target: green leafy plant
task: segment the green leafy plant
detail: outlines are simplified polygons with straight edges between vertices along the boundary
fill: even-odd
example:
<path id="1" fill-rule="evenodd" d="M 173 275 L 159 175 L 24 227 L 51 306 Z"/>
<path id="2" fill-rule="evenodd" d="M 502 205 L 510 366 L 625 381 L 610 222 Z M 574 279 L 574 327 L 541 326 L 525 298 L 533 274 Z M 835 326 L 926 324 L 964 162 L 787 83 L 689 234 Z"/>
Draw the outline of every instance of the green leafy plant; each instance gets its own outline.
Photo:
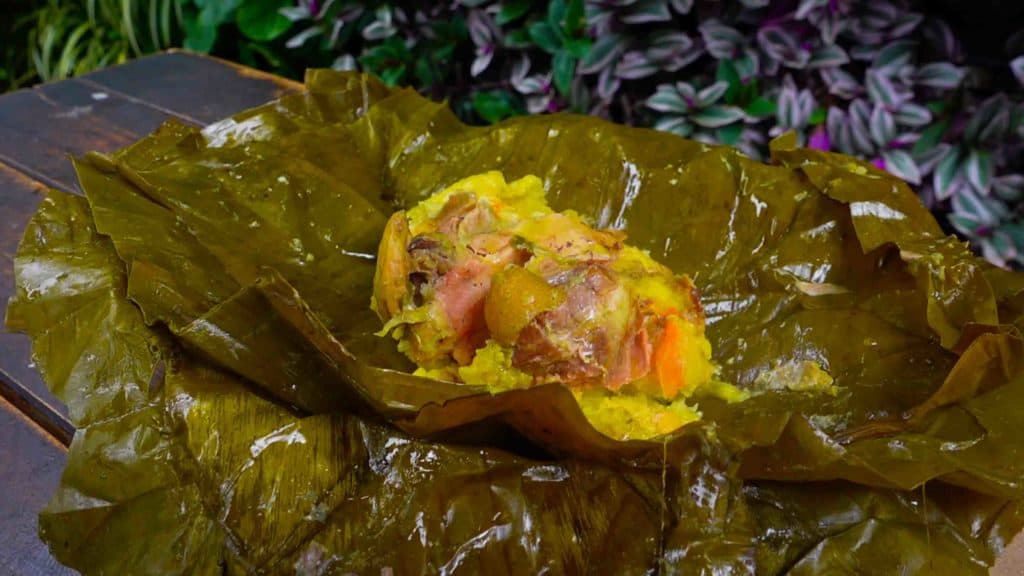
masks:
<path id="1" fill-rule="evenodd" d="M 124 61 L 130 58 L 171 46 L 175 40 L 178 24 L 175 0 L 83 0 L 72 2 L 50 0 L 15 25 L 27 29 L 26 72 L 19 78 L 18 83 L 27 83 L 33 81 L 50 81 L 65 78 Z"/>
<path id="2" fill-rule="evenodd" d="M 434 97 L 448 98 L 465 120 L 491 122 L 516 114 L 571 110 L 665 130 L 702 141 L 736 146 L 752 157 L 765 158 L 769 138 L 793 130 L 802 144 L 859 156 L 915 185 L 926 202 L 997 265 L 1024 264 L 1024 238 L 1016 205 L 1022 182 L 1018 133 L 1020 96 L 991 96 L 995 89 L 978 83 L 981 76 L 963 65 L 964 53 L 947 23 L 914 10 L 906 0 L 832 2 L 827 0 L 697 2 L 685 0 L 498 1 L 468 0 L 422 10 L 401 2 L 363 3 L 302 1 L 287 13 L 295 22 L 293 46 L 319 37 L 318 49 L 335 55 L 335 67 L 368 69 L 392 84 L 410 83 Z M 438 43 L 437 23 L 463 22 L 466 29 Z M 1013 72 L 1024 79 L 1024 57 L 1014 60 Z M 430 75 L 410 72 L 431 69 Z"/>
<path id="3" fill-rule="evenodd" d="M 769 138 L 793 130 L 803 145 L 859 156 L 911 183 L 938 216 L 992 261 L 1002 266 L 1024 266 L 1024 226 L 1020 208 L 1024 192 L 1024 41 L 1008 42 L 1006 69 L 971 67 L 951 27 L 909 0 L 723 0 L 456 0 L 445 3 L 333 0 L 83 0 L 69 4 L 49 0 L 22 27 L 30 32 L 32 73 L 8 82 L 61 78 L 173 44 L 298 78 L 308 66 L 368 70 L 390 85 L 410 85 L 434 99 L 446 99 L 464 120 L 488 124 L 517 114 L 573 111 L 668 131 L 706 142 L 733 145 L 752 157 L 765 158 Z"/>

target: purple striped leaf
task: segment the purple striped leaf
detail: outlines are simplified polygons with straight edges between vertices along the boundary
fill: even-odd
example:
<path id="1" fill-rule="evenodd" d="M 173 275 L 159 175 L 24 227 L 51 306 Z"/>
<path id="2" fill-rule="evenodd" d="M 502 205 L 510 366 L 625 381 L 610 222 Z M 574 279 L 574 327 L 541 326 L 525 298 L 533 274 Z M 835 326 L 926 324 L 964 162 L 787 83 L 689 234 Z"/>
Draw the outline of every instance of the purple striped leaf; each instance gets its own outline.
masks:
<path id="1" fill-rule="evenodd" d="M 810 120 L 816 106 L 816 102 L 810 90 L 803 89 L 798 93 L 797 104 L 797 121 L 794 127 L 804 127 Z"/>
<path id="2" fill-rule="evenodd" d="M 690 136 L 693 130 L 693 126 L 682 116 L 666 116 L 657 120 L 654 125 L 654 129 L 661 131 L 668 132 L 684 137 Z"/>
<path id="3" fill-rule="evenodd" d="M 869 40 L 862 38 L 858 38 L 859 41 L 864 43 L 851 46 L 849 50 L 849 55 L 853 60 L 863 62 L 872 62 L 878 52 L 878 48 L 874 45 L 883 39 L 880 35 L 877 40 Z"/>
<path id="4" fill-rule="evenodd" d="M 891 109 L 897 108 L 912 97 L 912 93 L 908 90 L 893 82 L 890 77 L 881 72 L 873 69 L 868 69 L 866 77 L 866 85 L 869 98 L 874 102 L 885 106 Z"/>
<path id="5" fill-rule="evenodd" d="M 663 62 L 672 60 L 676 56 L 686 52 L 693 48 L 694 42 L 685 32 L 671 31 L 660 31 L 653 34 L 650 40 L 650 45 L 646 52 L 647 57 L 652 61 Z"/>
<path id="6" fill-rule="evenodd" d="M 760 68 L 760 59 L 756 51 L 751 49 L 747 49 L 742 57 L 737 58 L 732 61 L 733 66 L 742 81 L 747 81 L 757 76 Z"/>
<path id="7" fill-rule="evenodd" d="M 851 99 L 856 97 L 862 91 L 861 87 L 856 78 L 847 72 L 838 68 L 821 70 L 821 78 L 828 87 L 830 94 L 846 99 Z"/>
<path id="8" fill-rule="evenodd" d="M 692 9 L 693 4 L 693 0 L 669 0 L 672 7 L 678 14 L 683 15 L 689 14 Z"/>
<path id="9" fill-rule="evenodd" d="M 915 45 L 912 41 L 906 40 L 899 40 L 888 44 L 876 53 L 872 63 L 872 68 L 881 72 L 888 74 L 894 74 L 904 66 L 910 63 Z"/>
<path id="10" fill-rule="evenodd" d="M 929 18 L 923 26 L 921 32 L 928 46 L 937 51 L 941 57 L 953 61 L 957 61 L 959 56 L 959 44 L 952 30 L 946 22 L 939 18 Z"/>
<path id="11" fill-rule="evenodd" d="M 929 124 L 932 120 L 932 114 L 926 107 L 910 102 L 906 102 L 894 113 L 894 117 L 897 123 L 901 125 L 913 127 L 921 127 Z"/>
<path id="12" fill-rule="evenodd" d="M 799 20 L 804 20 L 817 8 L 827 6 L 830 0 L 800 0 L 795 13 L 795 18 Z"/>
<path id="13" fill-rule="evenodd" d="M 700 24 L 699 29 L 708 52 L 717 59 L 724 59 L 733 57 L 745 43 L 744 36 L 733 28 L 722 24 L 716 19 L 710 19 Z"/>
<path id="14" fill-rule="evenodd" d="M 799 69 L 804 68 L 810 60 L 810 52 L 801 46 L 796 37 L 783 27 L 774 25 L 761 28 L 757 34 L 758 43 L 764 52 L 771 58 L 784 64 L 788 67 Z"/>
<path id="15" fill-rule="evenodd" d="M 831 11 L 827 11 L 824 16 L 815 23 L 819 30 L 822 40 L 826 44 L 834 44 L 839 34 L 845 27 L 845 23 L 837 12 Z"/>
<path id="16" fill-rule="evenodd" d="M 1011 236 L 1001 230 L 996 230 L 990 236 L 982 238 L 980 243 L 982 255 L 989 261 L 998 266 L 1005 268 L 1009 266 L 1009 262 L 1019 259 L 1019 252 Z"/>
<path id="17" fill-rule="evenodd" d="M 776 119 L 777 125 L 784 130 L 796 127 L 797 105 L 797 96 L 795 88 L 791 87 L 785 87 L 779 92 L 777 103 Z"/>
<path id="18" fill-rule="evenodd" d="M 912 12 L 902 14 L 896 18 L 889 29 L 889 36 L 898 38 L 906 36 L 910 34 L 920 25 L 923 20 L 923 15 L 919 13 L 913 13 Z"/>
<path id="19" fill-rule="evenodd" d="M 969 238 L 975 237 L 979 228 L 984 225 L 971 215 L 956 213 L 951 213 L 946 216 L 950 222 L 959 233 Z"/>
<path id="20" fill-rule="evenodd" d="M 1002 139 L 1009 131 L 1011 106 L 1005 94 L 999 93 L 985 100 L 971 116 L 964 128 L 964 136 L 968 141 L 987 142 L 994 142 Z"/>
<path id="21" fill-rule="evenodd" d="M 984 225 L 991 226 L 997 225 L 1001 219 L 1009 214 L 1000 201 L 993 199 L 987 199 L 979 195 L 967 185 L 951 198 L 951 208 L 956 213 L 968 216 Z"/>
<path id="22" fill-rule="evenodd" d="M 489 16 L 481 10 L 471 10 L 467 19 L 467 24 L 470 36 L 472 41 L 475 46 L 480 47 L 487 46 L 493 43 L 494 37 L 493 29 L 489 23 Z"/>
<path id="23" fill-rule="evenodd" d="M 478 50 L 476 55 L 471 65 L 470 73 L 472 77 L 478 76 L 485 71 L 492 61 L 494 53 L 493 49 L 489 50 Z"/>
<path id="24" fill-rule="evenodd" d="M 869 124 L 869 129 L 872 139 L 879 148 L 884 147 L 896 136 L 896 127 L 894 117 L 885 107 L 880 104 L 875 104 L 870 117 Z"/>
<path id="25" fill-rule="evenodd" d="M 807 68 L 811 69 L 822 68 L 831 68 L 843 65 L 849 62 L 849 57 L 845 50 L 837 45 L 833 44 L 823 46 L 812 52 L 810 59 L 807 64 Z"/>
<path id="26" fill-rule="evenodd" d="M 610 101 L 618 91 L 621 85 L 621 81 L 614 73 L 613 68 L 607 68 L 602 71 L 598 77 L 597 90 L 598 97 L 603 101 Z"/>
<path id="27" fill-rule="evenodd" d="M 934 62 L 925 65 L 918 70 L 915 76 L 916 83 L 926 86 L 939 89 L 951 90 L 959 86 L 963 79 L 965 72 L 961 69 L 948 62 Z"/>
<path id="28" fill-rule="evenodd" d="M 886 170 L 896 176 L 913 185 L 919 185 L 921 182 L 921 174 L 918 167 L 909 153 L 903 150 L 896 149 L 882 151 L 882 156 L 885 162 Z"/>
<path id="29" fill-rule="evenodd" d="M 875 151 L 870 135 L 869 123 L 870 115 L 870 107 L 865 101 L 858 99 L 851 103 L 848 113 L 850 133 L 852 142 L 857 150 L 862 154 L 869 156 L 873 156 Z"/>
<path id="30" fill-rule="evenodd" d="M 693 43 L 690 47 L 683 51 L 674 55 L 670 59 L 660 61 L 661 68 L 666 71 L 675 72 L 687 66 L 704 54 L 704 50 L 702 42 L 698 41 Z"/>
<path id="31" fill-rule="evenodd" d="M 715 105 L 699 111 L 691 116 L 691 119 L 694 123 L 706 128 L 719 128 L 743 119 L 745 114 L 741 109 L 734 106 Z"/>
<path id="32" fill-rule="evenodd" d="M 936 167 L 955 147 L 947 143 L 938 143 L 933 147 L 919 152 L 915 151 L 912 154 L 922 175 L 931 174 Z"/>
<path id="33" fill-rule="evenodd" d="M 586 55 L 582 60 L 578 71 L 582 74 L 591 74 L 599 72 L 610 66 L 613 60 L 619 56 L 626 49 L 626 43 L 624 38 L 617 34 L 609 33 L 600 36 L 597 38 Z"/>
<path id="34" fill-rule="evenodd" d="M 932 183 L 935 193 L 937 199 L 941 201 L 948 199 L 962 186 L 963 180 L 959 173 L 960 169 L 962 156 L 959 148 L 952 148 L 937 164 L 934 170 Z"/>
<path id="35" fill-rule="evenodd" d="M 639 0 L 620 18 L 623 22 L 629 24 L 641 24 L 670 21 L 672 17 L 669 9 L 667 0 Z"/>
<path id="36" fill-rule="evenodd" d="M 644 78 L 655 74 L 659 69 L 657 64 L 648 59 L 644 53 L 639 51 L 632 51 L 624 53 L 615 68 L 617 77 L 630 80 Z"/>
<path id="37" fill-rule="evenodd" d="M 1018 82 L 1024 88 L 1024 54 L 1010 61 L 1010 68 Z"/>
<path id="38" fill-rule="evenodd" d="M 968 181 L 979 194 L 987 195 L 990 190 L 994 167 L 992 155 L 989 151 L 976 149 L 972 149 L 964 162 L 963 171 Z"/>
<path id="39" fill-rule="evenodd" d="M 996 195 L 1004 200 L 1011 202 L 1016 202 L 1024 198 L 1024 175 L 1020 174 L 1006 174 L 992 179 L 992 190 Z"/>
<path id="40" fill-rule="evenodd" d="M 648 108 L 659 112 L 684 114 L 689 111 L 690 105 L 674 86 L 670 84 L 662 84 L 657 87 L 655 93 L 647 99 L 645 103 Z"/>
<path id="41" fill-rule="evenodd" d="M 726 92 L 729 88 L 729 84 L 724 81 L 718 81 L 699 91 L 697 94 L 696 100 L 701 107 L 706 107 L 718 101 Z"/>

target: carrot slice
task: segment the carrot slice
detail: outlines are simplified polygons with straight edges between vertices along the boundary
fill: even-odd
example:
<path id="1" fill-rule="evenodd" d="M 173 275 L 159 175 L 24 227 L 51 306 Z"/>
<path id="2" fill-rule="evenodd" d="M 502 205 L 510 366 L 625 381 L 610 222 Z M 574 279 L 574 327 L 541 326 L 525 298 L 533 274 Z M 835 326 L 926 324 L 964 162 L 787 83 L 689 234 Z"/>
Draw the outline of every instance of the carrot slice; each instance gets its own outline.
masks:
<path id="1" fill-rule="evenodd" d="M 685 361 L 683 351 L 684 346 L 686 345 L 681 324 L 682 320 L 677 316 L 670 316 L 666 318 L 664 328 L 653 353 L 653 369 L 657 377 L 663 396 L 668 399 L 675 398 L 685 386 Z"/>

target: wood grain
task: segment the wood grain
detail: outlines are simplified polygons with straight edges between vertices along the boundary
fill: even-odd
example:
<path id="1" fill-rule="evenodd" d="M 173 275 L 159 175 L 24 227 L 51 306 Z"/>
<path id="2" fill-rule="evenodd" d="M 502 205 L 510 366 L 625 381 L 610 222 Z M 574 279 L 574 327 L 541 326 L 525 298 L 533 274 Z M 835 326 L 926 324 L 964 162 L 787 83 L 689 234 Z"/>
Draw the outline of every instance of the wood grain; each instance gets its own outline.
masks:
<path id="1" fill-rule="evenodd" d="M 169 115 L 154 108 L 113 94 L 76 79 L 72 79 L 18 91 L 0 96 L 0 161 L 49 186 L 68 191 L 77 191 L 77 181 L 68 157 L 94 150 L 109 152 L 128 145 L 157 128 Z"/>
<path id="2" fill-rule="evenodd" d="M 209 124 L 250 108 L 261 105 L 287 94 L 301 90 L 303 86 L 296 82 L 241 66 L 234 63 L 180 51 L 141 58 L 119 66 L 102 70 L 87 75 L 81 78 L 97 89 L 106 89 L 122 97 L 145 103 L 169 114 L 201 124 Z"/>
<path id="3" fill-rule="evenodd" d="M 22 576 L 64 575 L 75 573 L 58 563 L 38 537 L 37 515 L 52 495 L 60 479 L 66 456 L 63 446 L 19 412 L 15 407 L 0 398 L 0 543 L 0 574 Z"/>
<path id="4" fill-rule="evenodd" d="M 170 117 L 203 125 L 302 88 L 296 84 L 222 62 L 180 52 L 151 57 L 99 72 L 88 77 L 48 84 L 0 96 L 0 306 L 5 308 L 7 299 L 13 294 L 13 258 L 24 229 L 47 187 L 78 193 L 77 183 L 68 157 L 92 150 L 111 151 L 128 145 L 152 131 Z M 45 574 L 74 574 L 53 559 L 37 534 L 37 515 L 57 486 L 65 458 L 64 447 L 74 434 L 65 407 L 48 392 L 31 361 L 28 337 L 0 329 L 0 543 L 0 575 L 35 576 Z"/>
<path id="5" fill-rule="evenodd" d="M 12 259 L 23 230 L 39 202 L 39 191 L 48 186 L 77 194 L 79 186 L 68 157 L 94 150 L 109 152 L 128 145 L 150 133 L 169 117 L 204 125 L 302 88 L 300 84 L 226 62 L 179 51 L 144 58 L 78 78 L 39 86 L 0 96 L 0 213 L 4 218 L 0 230 L 0 303 L 5 303 L 13 292 Z M 32 365 L 27 337 L 0 330 L 0 394 L 60 440 L 69 443 L 73 430 L 64 407 L 49 394 Z"/>

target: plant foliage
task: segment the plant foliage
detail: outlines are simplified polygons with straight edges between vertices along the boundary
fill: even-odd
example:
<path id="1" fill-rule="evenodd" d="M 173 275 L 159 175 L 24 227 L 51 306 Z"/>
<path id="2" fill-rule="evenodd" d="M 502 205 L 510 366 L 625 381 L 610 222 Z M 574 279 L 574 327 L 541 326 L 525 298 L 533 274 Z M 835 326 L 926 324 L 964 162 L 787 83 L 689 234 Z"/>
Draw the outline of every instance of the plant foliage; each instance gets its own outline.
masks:
<path id="1" fill-rule="evenodd" d="M 389 85 L 411 85 L 434 99 L 446 99 L 462 119 L 489 124 L 518 114 L 572 111 L 659 129 L 705 142 L 734 145 L 751 157 L 764 159 L 769 138 L 793 130 L 802 144 L 862 157 L 913 184 L 928 206 L 992 262 L 1005 266 L 1024 265 L 1024 228 L 1020 206 L 1024 190 L 1024 42 L 1009 42 L 1006 66 L 973 68 L 950 25 L 907 0 L 727 0 L 719 2 L 686 0 L 463 0 L 441 3 L 326 0 L 81 0 L 72 3 L 49 1 L 28 21 L 31 66 L 39 80 L 58 79 L 174 44 L 296 77 L 307 67 L 358 69 L 376 74 Z"/>

